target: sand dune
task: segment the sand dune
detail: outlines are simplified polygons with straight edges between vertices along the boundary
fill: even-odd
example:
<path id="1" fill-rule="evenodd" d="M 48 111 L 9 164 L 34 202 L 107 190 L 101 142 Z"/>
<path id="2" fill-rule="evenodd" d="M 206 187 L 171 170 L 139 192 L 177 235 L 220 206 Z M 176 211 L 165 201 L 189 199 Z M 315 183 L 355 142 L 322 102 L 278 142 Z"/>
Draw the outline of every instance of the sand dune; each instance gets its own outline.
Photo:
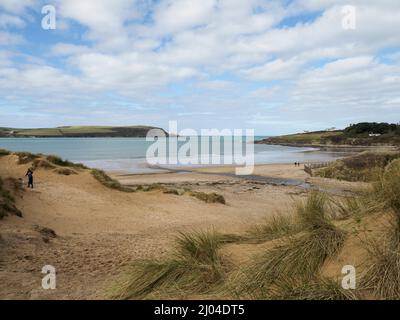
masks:
<path id="1" fill-rule="evenodd" d="M 55 299 L 72 298 L 77 299 L 99 297 L 116 276 L 134 259 L 161 257 L 171 250 L 171 243 L 177 233 L 186 230 L 215 228 L 222 232 L 242 232 L 279 208 L 283 210 L 289 206 L 293 197 L 300 197 L 305 192 L 301 188 L 280 186 L 263 185 L 239 179 L 210 175 L 192 173 L 186 174 L 165 174 L 133 177 L 119 176 L 121 182 L 130 184 L 165 182 L 178 187 L 186 183 L 193 189 L 221 193 L 225 198 L 228 205 L 208 204 L 189 196 L 168 195 L 159 191 L 127 193 L 107 188 L 94 179 L 88 170 L 80 170 L 77 175 L 63 176 L 51 170 L 39 169 L 35 172 L 35 189 L 16 193 L 16 205 L 23 213 L 23 218 L 11 216 L 0 221 L 1 248 L 0 265 L 0 298 L 44 298 Z M 279 177 L 283 176 L 305 179 L 306 175 L 302 170 L 291 165 L 272 165 L 258 168 L 257 173 Z M 0 177 L 22 178 L 29 165 L 18 165 L 16 156 L 0 157 Z M 41 289 L 41 268 L 47 264 L 54 265 L 58 272 L 57 290 L 47 291 Z M 59 236 L 46 242 L 36 226 L 51 228 Z M 224 172 L 227 168 L 212 169 Z"/>

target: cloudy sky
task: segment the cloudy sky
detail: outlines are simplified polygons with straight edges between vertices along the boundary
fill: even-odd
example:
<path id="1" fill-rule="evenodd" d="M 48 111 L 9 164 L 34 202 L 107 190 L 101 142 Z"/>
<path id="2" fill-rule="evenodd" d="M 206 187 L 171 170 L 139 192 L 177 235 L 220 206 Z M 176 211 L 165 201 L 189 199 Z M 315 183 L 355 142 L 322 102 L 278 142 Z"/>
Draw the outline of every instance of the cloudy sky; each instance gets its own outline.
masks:
<path id="1" fill-rule="evenodd" d="M 400 122 L 400 0 L 394 0 L 101 0 L 0 0 L 0 126 L 17 127 L 49 127 L 65 125 L 124 125 L 147 124 L 167 128 L 169 120 L 177 120 L 179 128 L 254 128 L 257 134 L 278 134 L 331 127 L 341 127 L 360 121 Z M 53 5 L 56 9 L 56 30 L 42 29 L 43 5 Z M 356 8 L 355 29 L 342 26 L 347 17 L 342 8 L 350 4 Z"/>

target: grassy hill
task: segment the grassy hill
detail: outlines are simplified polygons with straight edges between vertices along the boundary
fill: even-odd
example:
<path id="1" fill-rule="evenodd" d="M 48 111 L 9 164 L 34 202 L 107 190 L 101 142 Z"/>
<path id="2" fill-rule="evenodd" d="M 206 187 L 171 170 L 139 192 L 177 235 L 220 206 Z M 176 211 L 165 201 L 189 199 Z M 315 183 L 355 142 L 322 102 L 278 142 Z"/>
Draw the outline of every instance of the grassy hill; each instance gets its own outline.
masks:
<path id="1" fill-rule="evenodd" d="M 383 145 L 400 146 L 400 125 L 383 123 L 358 123 L 350 126 L 343 130 L 329 131 L 319 131 L 287 135 L 268 138 L 257 142 L 261 144 L 270 144 L 294 146 L 368 146 Z M 374 134 L 373 137 L 369 135 Z"/>
<path id="2" fill-rule="evenodd" d="M 0 128 L 0 137 L 145 137 L 150 129 L 158 129 L 158 128 L 147 126 L 126 126 L 122 127 L 102 126 L 63 126 L 65 127 L 49 128 L 26 129 L 6 128 Z M 162 128 L 162 130 L 166 133 Z"/>

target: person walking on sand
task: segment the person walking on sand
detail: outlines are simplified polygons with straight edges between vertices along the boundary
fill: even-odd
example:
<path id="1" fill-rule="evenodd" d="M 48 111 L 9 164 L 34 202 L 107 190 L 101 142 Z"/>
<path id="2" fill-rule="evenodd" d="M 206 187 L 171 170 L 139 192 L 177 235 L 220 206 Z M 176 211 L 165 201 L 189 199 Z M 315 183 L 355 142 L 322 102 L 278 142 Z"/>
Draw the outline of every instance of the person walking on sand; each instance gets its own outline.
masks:
<path id="1" fill-rule="evenodd" d="M 28 188 L 32 188 L 33 190 L 33 171 L 30 169 L 29 168 L 25 176 L 29 177 L 28 178 Z"/>

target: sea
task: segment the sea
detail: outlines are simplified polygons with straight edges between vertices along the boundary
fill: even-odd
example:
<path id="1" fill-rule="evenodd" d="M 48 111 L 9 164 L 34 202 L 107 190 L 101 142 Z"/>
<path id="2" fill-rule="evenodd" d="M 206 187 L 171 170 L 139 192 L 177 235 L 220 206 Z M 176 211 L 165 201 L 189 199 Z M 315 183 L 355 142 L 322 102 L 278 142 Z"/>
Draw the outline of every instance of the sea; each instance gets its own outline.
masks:
<path id="1" fill-rule="evenodd" d="M 96 168 L 108 171 L 120 171 L 139 174 L 144 173 L 155 173 L 169 167 L 194 166 L 190 164 L 177 164 L 160 166 L 150 165 L 146 157 L 147 150 L 155 143 L 142 138 L 0 138 L 0 149 L 6 149 L 12 151 L 24 151 L 49 155 L 56 155 L 70 161 L 82 163 L 92 168 Z M 322 151 L 314 148 L 300 147 L 294 147 L 260 144 L 252 144 L 243 137 L 242 141 L 232 137 L 220 137 L 220 148 L 212 147 L 212 137 L 198 137 L 198 156 L 209 157 L 210 161 L 220 156 L 220 165 L 225 164 L 222 156 L 226 154 L 224 143 L 231 138 L 232 145 L 232 155 L 239 153 L 244 154 L 246 150 L 254 148 L 254 164 L 273 164 L 298 162 L 302 163 L 318 161 L 329 161 L 344 157 L 343 153 Z M 164 140 L 168 149 L 170 144 L 176 142 L 176 138 L 159 138 Z M 177 142 L 177 150 L 188 142 L 190 137 L 185 141 Z M 254 137 L 255 142 L 266 137 L 263 136 Z"/>

